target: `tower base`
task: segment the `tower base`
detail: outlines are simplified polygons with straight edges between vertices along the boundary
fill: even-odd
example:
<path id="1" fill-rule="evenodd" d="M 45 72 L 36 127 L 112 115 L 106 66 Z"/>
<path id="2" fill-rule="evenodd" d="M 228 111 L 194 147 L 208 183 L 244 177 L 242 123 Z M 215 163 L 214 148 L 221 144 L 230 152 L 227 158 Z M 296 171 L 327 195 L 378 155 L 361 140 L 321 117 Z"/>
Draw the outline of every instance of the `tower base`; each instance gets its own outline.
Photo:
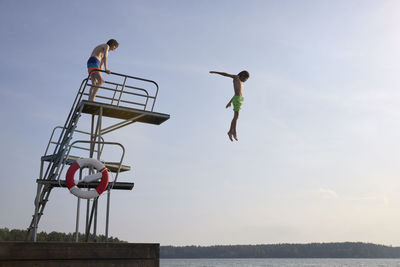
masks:
<path id="1" fill-rule="evenodd" d="M 86 267 L 126 266 L 135 267 L 159 267 L 159 244 L 121 243 L 70 243 L 48 242 L 0 242 L 0 266 L 32 266 L 51 267 L 55 266 Z"/>

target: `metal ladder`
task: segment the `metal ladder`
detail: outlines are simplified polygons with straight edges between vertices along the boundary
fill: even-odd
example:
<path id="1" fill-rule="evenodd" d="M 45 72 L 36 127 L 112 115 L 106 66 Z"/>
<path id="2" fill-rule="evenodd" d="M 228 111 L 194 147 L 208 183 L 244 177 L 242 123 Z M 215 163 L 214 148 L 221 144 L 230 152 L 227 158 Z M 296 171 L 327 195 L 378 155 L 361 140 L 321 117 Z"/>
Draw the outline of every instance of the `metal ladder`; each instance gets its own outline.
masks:
<path id="1" fill-rule="evenodd" d="M 81 91 L 83 91 L 86 85 L 87 81 L 83 81 L 74 102 L 63 128 L 52 156 L 52 159 L 47 167 L 45 174 L 43 176 L 43 165 L 40 171 L 42 179 L 49 180 L 56 180 L 60 173 L 61 167 L 63 166 L 65 159 L 65 154 L 67 150 L 81 115 L 83 106 L 79 105 L 82 95 Z M 37 184 L 37 195 L 41 194 L 40 197 L 35 199 L 35 211 L 32 217 L 31 222 L 27 230 L 26 240 L 33 239 L 34 228 L 36 229 L 44 210 L 49 198 L 51 192 L 53 187 L 49 185 L 45 185 Z"/>

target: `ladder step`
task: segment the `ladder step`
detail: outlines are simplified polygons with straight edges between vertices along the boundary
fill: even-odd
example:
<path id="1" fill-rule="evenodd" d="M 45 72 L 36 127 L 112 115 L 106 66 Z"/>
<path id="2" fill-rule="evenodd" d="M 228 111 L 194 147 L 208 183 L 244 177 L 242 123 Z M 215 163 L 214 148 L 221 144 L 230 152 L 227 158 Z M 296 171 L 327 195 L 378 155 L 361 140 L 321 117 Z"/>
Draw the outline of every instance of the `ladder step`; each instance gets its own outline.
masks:
<path id="1" fill-rule="evenodd" d="M 40 201 L 39 199 L 38 205 L 40 206 L 46 203 L 47 202 L 49 201 L 45 199 L 41 199 Z M 34 205 L 36 205 L 36 199 L 35 197 Z"/>

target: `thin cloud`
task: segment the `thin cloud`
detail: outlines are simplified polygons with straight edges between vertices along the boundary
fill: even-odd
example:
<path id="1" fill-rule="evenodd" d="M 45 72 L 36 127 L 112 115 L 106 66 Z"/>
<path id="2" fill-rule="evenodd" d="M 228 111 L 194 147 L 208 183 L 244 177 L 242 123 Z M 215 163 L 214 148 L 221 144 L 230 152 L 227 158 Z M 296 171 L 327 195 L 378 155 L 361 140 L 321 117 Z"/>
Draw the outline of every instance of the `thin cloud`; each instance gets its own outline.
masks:
<path id="1" fill-rule="evenodd" d="M 327 199 L 335 199 L 339 197 L 337 193 L 334 190 L 330 189 L 323 188 L 319 188 L 317 191 L 317 193 L 322 197 L 320 198 Z"/>

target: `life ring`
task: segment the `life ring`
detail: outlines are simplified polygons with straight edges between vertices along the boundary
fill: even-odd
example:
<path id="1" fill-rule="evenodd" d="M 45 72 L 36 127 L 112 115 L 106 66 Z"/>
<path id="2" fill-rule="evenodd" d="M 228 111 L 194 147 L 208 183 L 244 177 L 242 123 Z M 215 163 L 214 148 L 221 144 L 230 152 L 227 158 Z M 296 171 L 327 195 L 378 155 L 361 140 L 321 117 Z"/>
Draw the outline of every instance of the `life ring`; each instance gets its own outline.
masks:
<path id="1" fill-rule="evenodd" d="M 107 187 L 109 182 L 109 174 L 107 168 L 99 161 L 95 159 L 91 158 L 80 158 L 73 163 L 69 168 L 66 174 L 66 183 L 67 187 L 72 194 L 80 198 L 88 199 L 97 197 L 103 193 Z M 87 176 L 81 181 L 85 181 L 89 182 L 101 178 L 101 181 L 95 189 L 95 190 L 84 191 L 77 187 L 74 181 L 74 176 L 77 170 L 84 167 L 89 167 L 87 166 L 91 166 L 100 172 L 98 174 Z M 101 177 L 99 175 L 101 172 Z"/>

